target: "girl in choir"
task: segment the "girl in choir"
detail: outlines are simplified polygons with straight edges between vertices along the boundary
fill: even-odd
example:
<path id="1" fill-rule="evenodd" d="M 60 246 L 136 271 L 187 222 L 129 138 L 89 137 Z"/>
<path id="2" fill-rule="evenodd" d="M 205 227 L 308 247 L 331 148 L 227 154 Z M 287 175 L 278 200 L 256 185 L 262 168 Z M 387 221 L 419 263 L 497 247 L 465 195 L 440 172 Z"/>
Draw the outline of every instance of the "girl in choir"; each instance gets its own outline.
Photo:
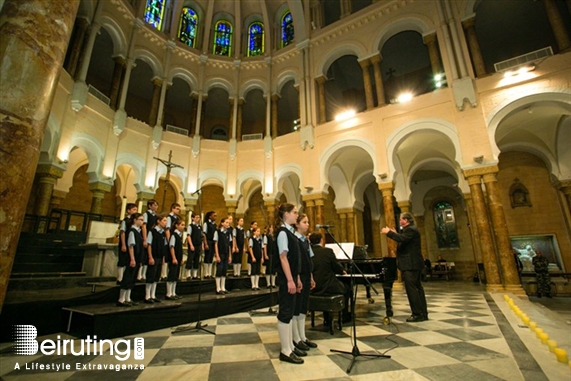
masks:
<path id="1" fill-rule="evenodd" d="M 191 277 L 191 269 L 192 271 L 192 279 L 198 279 L 198 270 L 200 263 L 200 257 L 202 253 L 203 245 L 203 231 L 200 225 L 200 214 L 192 214 L 192 221 L 189 225 L 187 230 L 188 248 L 188 257 L 185 268 L 186 268 L 186 277 L 188 281 Z"/>
<path id="2" fill-rule="evenodd" d="M 305 362 L 294 353 L 295 348 L 293 344 L 292 325 L 292 319 L 296 302 L 296 298 L 302 287 L 301 281 L 299 276 L 300 270 L 300 247 L 298 238 L 294 234 L 294 227 L 298 213 L 297 209 L 293 204 L 286 203 L 280 205 L 277 210 L 274 225 L 276 237 L 277 252 L 279 256 L 279 264 L 277 264 L 277 283 L 279 287 L 278 296 L 279 308 L 278 317 L 278 331 L 281 347 L 279 360 L 296 364 L 302 364 Z"/>
<path id="3" fill-rule="evenodd" d="M 302 288 L 298 296 L 294 310 L 292 327 L 294 344 L 297 349 L 305 352 L 311 348 L 316 348 L 318 345 L 308 340 L 305 334 L 305 327 L 307 311 L 308 311 L 310 290 L 315 288 L 315 284 L 312 272 L 312 261 L 313 253 L 307 235 L 309 227 L 309 223 L 307 215 L 303 214 L 299 214 L 297 219 L 295 236 L 299 238 L 301 266 L 300 277 L 302 284 Z"/>
<path id="4" fill-rule="evenodd" d="M 126 217 L 121 221 L 119 229 L 118 257 L 117 268 L 117 284 L 120 284 L 123 278 L 124 273 L 129 262 L 129 257 L 127 241 L 131 226 L 132 216 L 133 214 L 138 212 L 138 208 L 136 204 L 132 203 L 128 203 L 126 206 Z"/>
<path id="5" fill-rule="evenodd" d="M 216 226 L 216 222 L 217 214 L 213 211 L 208 211 L 205 216 L 205 221 L 203 225 L 204 239 L 204 251 L 205 249 L 203 279 L 212 278 L 212 267 L 214 256 L 215 251 L 213 238 L 217 229 Z"/>
<path id="6" fill-rule="evenodd" d="M 233 269 L 233 273 L 234 277 L 239 277 L 241 273 L 242 254 L 244 250 L 245 237 L 244 226 L 244 218 L 239 218 L 237 225 L 233 232 L 234 250 L 232 256 Z"/>
<path id="7" fill-rule="evenodd" d="M 147 238 L 150 232 L 150 229 L 154 227 L 156 222 L 156 213 L 158 209 L 158 204 L 156 200 L 152 199 L 147 202 L 147 210 L 144 214 L 143 212 L 144 222 L 142 227 L 143 245 L 145 249 L 148 247 Z M 145 259 L 139 269 L 137 280 L 142 281 L 146 281 L 146 273 L 148 264 Z"/>
<path id="8" fill-rule="evenodd" d="M 181 219 L 177 219 L 174 223 L 174 228 L 169 243 L 170 251 L 170 255 L 167 255 L 168 261 L 168 275 L 166 287 L 167 291 L 166 300 L 175 300 L 183 298 L 176 294 L 176 285 L 180 271 L 180 266 L 183 256 L 183 234 L 185 227 L 185 222 Z"/>
<path id="9" fill-rule="evenodd" d="M 260 290 L 259 285 L 259 277 L 262 258 L 263 248 L 263 244 L 260 227 L 253 232 L 253 236 L 249 240 L 249 249 L 252 268 L 251 271 L 251 284 L 252 290 Z"/>
<path id="10" fill-rule="evenodd" d="M 224 294 L 228 292 L 225 287 L 226 279 L 226 275 L 229 263 L 231 263 L 232 237 L 229 230 L 229 220 L 226 218 L 222 218 L 219 229 L 214 234 L 213 240 L 214 238 L 215 258 L 217 263 L 216 278 L 215 276 L 216 286 L 216 294 Z"/>
<path id="11" fill-rule="evenodd" d="M 143 240 L 141 232 L 141 229 L 144 219 L 141 213 L 133 213 L 131 216 L 131 227 L 128 233 L 127 239 L 128 253 L 128 258 L 122 280 L 120 284 L 120 292 L 119 299 L 116 305 L 120 307 L 128 307 L 139 304 L 131 300 L 131 291 L 134 287 L 138 268 L 142 260 L 143 252 Z"/>
<path id="12" fill-rule="evenodd" d="M 274 229 L 271 225 L 266 227 L 265 231 L 264 240 L 264 247 L 262 264 L 266 267 L 265 272 L 266 282 L 267 288 L 274 287 L 276 286 L 276 272 L 275 270 L 276 266 L 275 259 L 272 252 L 274 245 Z"/>
<path id="13" fill-rule="evenodd" d="M 162 302 L 156 297 L 156 292 L 157 282 L 159 281 L 162 265 L 168 252 L 168 244 L 165 233 L 167 218 L 165 215 L 157 215 L 155 219 L 155 226 L 149 230 L 146 238 L 147 246 L 147 250 L 144 263 L 147 263 L 147 268 L 145 276 L 146 280 L 145 294 L 145 303 L 158 303 Z"/>

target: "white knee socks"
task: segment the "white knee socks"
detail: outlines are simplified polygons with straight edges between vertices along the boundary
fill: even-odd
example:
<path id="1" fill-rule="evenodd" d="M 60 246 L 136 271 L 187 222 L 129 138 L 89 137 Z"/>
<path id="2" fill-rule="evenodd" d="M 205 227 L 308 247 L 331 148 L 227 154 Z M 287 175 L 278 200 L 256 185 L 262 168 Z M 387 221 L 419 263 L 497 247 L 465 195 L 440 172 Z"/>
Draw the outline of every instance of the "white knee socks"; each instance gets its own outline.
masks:
<path id="1" fill-rule="evenodd" d="M 291 320 L 288 324 L 278 321 L 278 331 L 281 347 L 281 351 L 284 355 L 288 356 L 292 353 L 293 349 L 292 336 L 291 338 L 292 325 Z"/>

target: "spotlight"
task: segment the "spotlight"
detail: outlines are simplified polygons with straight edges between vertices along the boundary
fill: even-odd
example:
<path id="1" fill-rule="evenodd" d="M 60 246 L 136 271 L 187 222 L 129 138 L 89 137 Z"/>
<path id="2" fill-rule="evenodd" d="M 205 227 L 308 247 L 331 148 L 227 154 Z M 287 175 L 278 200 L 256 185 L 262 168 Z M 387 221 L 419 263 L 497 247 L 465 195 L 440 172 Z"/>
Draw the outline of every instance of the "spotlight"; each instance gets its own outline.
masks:
<path id="1" fill-rule="evenodd" d="M 398 103 L 404 103 L 409 101 L 413 99 L 413 94 L 411 93 L 402 93 L 396 99 Z"/>
<path id="2" fill-rule="evenodd" d="M 352 118 L 356 114 L 355 110 L 351 109 L 352 110 L 347 110 L 338 114 L 335 116 L 335 120 L 338 121 L 346 120 Z"/>

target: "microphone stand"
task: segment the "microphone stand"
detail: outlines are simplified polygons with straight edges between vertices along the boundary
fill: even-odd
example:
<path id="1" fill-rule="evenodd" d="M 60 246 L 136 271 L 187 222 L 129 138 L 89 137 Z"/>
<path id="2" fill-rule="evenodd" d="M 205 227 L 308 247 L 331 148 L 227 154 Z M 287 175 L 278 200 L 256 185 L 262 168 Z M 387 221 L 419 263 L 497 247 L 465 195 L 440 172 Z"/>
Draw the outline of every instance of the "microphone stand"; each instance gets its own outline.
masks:
<path id="1" fill-rule="evenodd" d="M 272 284 L 271 279 L 272 274 L 270 274 L 270 282 L 269 286 L 270 296 L 270 305 L 268 311 L 264 312 L 252 311 L 249 313 L 252 315 L 277 315 L 277 310 L 273 309 L 274 301 L 273 288 Z M 265 223 L 265 226 L 269 227 L 267 216 L 262 203 L 261 208 Z M 273 272 L 273 253 L 269 253 L 269 270 Z M 268 270 L 268 266 L 266 266 L 266 274 Z"/>
<path id="2" fill-rule="evenodd" d="M 378 296 L 378 292 L 370 282 L 364 275 L 362 271 L 358 268 L 353 260 L 345 251 L 340 244 L 329 231 L 329 227 L 323 227 L 326 232 L 340 249 L 348 260 L 351 269 L 350 276 L 350 284 L 352 296 L 351 303 L 352 328 L 353 334 L 353 347 L 351 351 L 345 351 L 333 349 L 329 350 L 332 352 L 352 355 L 352 359 L 346 371 L 349 374 L 357 358 L 361 356 L 365 357 L 382 358 L 389 358 L 392 356 L 375 353 L 361 353 L 357 344 L 356 317 L 355 307 L 357 295 L 357 286 L 355 283 L 355 268 L 360 273 L 367 286 L 369 286 Z"/>
<path id="3" fill-rule="evenodd" d="M 215 333 L 211 331 L 204 328 L 208 326 L 208 324 L 204 324 L 200 321 L 201 305 L 201 286 L 203 281 L 202 277 L 203 259 L 203 254 L 201 254 L 199 258 L 198 275 L 198 296 L 197 317 L 197 321 L 194 327 L 188 326 L 183 326 L 175 328 L 172 332 L 174 334 L 187 331 L 196 332 L 203 331 L 215 335 Z M 199 215 L 202 216 L 201 195 L 201 189 L 199 189 L 194 193 L 198 193 L 198 199 Z M 189 236 L 188 239 L 192 239 Z"/>

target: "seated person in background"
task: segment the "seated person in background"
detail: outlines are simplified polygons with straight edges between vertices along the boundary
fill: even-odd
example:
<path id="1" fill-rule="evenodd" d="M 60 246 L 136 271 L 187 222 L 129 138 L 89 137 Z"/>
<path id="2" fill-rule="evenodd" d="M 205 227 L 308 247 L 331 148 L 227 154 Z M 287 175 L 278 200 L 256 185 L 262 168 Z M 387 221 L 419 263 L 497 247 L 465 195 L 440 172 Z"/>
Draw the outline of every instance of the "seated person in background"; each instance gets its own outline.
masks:
<path id="1" fill-rule="evenodd" d="M 351 292 L 350 287 L 348 287 L 336 277 L 336 274 L 346 274 L 346 272 L 336 258 L 332 249 L 324 247 L 324 238 L 320 233 L 315 232 L 308 236 L 315 256 L 312 258 L 313 264 L 313 276 L 315 283 L 315 287 L 310 294 L 315 295 L 329 296 L 336 295 L 345 295 L 344 321 L 350 319 L 350 315 L 347 311 Z M 326 325 L 331 324 L 331 318 L 325 311 L 324 316 Z"/>
<path id="2" fill-rule="evenodd" d="M 447 270 L 446 265 L 447 260 L 445 259 L 440 255 L 438 255 L 437 260 L 438 265 L 435 265 L 434 270 L 439 271 L 445 271 Z"/>
<path id="3" fill-rule="evenodd" d="M 432 265 L 430 260 L 427 256 L 424 260 L 424 264 L 425 266 L 422 272 L 422 280 L 425 281 L 427 280 L 427 276 L 432 274 Z"/>
<path id="4" fill-rule="evenodd" d="M 548 270 L 549 264 L 549 260 L 543 256 L 541 250 L 536 250 L 536 256 L 532 259 L 532 263 L 536 274 L 537 286 L 537 296 L 541 299 L 542 294 L 551 299 L 550 290 L 551 287 L 550 282 L 550 276 Z"/>

